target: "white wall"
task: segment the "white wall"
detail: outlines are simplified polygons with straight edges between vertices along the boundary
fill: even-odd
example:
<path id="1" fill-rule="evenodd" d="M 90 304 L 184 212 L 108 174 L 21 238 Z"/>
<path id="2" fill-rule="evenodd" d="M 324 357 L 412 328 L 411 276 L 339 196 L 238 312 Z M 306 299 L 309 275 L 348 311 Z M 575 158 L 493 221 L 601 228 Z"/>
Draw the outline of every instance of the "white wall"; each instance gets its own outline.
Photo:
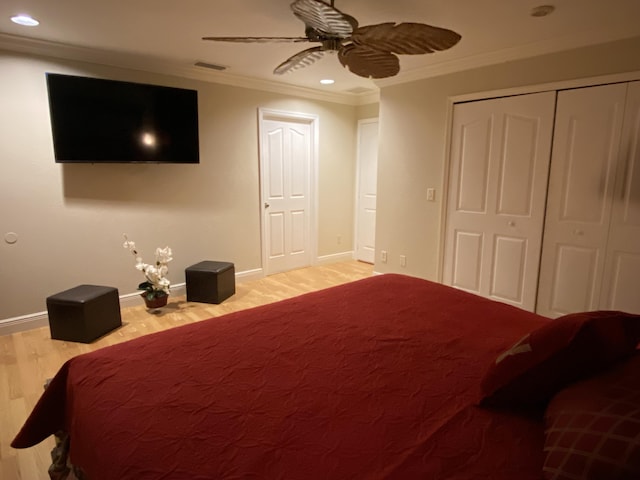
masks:
<path id="1" fill-rule="evenodd" d="M 440 240 L 442 228 L 443 189 L 447 172 L 445 166 L 448 98 L 460 95 L 625 72 L 640 71 L 640 37 L 632 39 L 550 55 L 542 56 L 404 84 L 382 88 L 380 95 L 380 143 L 378 177 L 378 198 L 376 238 L 376 272 L 400 272 L 437 281 L 441 249 Z M 436 202 L 427 202 L 427 190 L 430 186 L 436 188 Z M 381 249 L 388 252 L 388 263 L 379 262 Z M 400 267 L 399 255 L 406 255 L 407 268 Z"/>
<path id="2" fill-rule="evenodd" d="M 320 139 L 318 197 L 318 257 L 351 251 L 353 224 L 355 172 L 355 146 L 358 112 L 355 107 L 130 70 L 0 51 L 0 290 L 4 295 L 0 307 L 0 321 L 46 310 L 45 299 L 50 295 L 82 283 L 115 286 L 121 294 L 132 293 L 143 279 L 134 268 L 134 259 L 122 246 L 124 231 L 137 243 L 145 261 L 152 261 L 155 247 L 169 245 L 175 251 L 169 277 L 173 284 L 184 282 L 184 268 L 203 259 L 234 261 L 237 273 L 261 268 L 258 136 L 258 107 L 315 114 L 319 117 Z M 45 79 L 45 72 L 67 73 L 198 89 L 201 161 L 200 165 L 78 164 L 54 164 Z M 15 245 L 3 240 L 8 231 L 19 235 Z M 342 245 L 335 240 L 342 235 Z"/>

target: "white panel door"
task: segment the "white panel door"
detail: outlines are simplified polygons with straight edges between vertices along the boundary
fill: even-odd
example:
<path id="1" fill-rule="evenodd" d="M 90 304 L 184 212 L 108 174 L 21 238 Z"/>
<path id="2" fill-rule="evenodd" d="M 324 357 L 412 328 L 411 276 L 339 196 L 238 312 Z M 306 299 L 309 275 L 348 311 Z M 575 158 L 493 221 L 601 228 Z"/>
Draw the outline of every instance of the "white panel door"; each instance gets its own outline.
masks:
<path id="1" fill-rule="evenodd" d="M 311 126 L 307 123 L 302 123 L 265 119 L 262 123 L 262 156 L 264 217 L 266 269 L 267 275 L 311 265 L 310 233 L 310 202 Z"/>
<path id="2" fill-rule="evenodd" d="M 443 272 L 443 283 L 529 310 L 534 310 L 543 224 L 555 102 L 555 91 L 535 94 L 458 104 L 454 107 L 446 233 Z"/>
<path id="3" fill-rule="evenodd" d="M 640 110 L 640 82 L 629 83 L 628 88 L 621 142 L 620 161 L 618 166 L 616 186 L 613 191 L 613 199 L 610 230 L 607 246 L 600 309 L 619 310 L 640 314 Z"/>
<path id="4" fill-rule="evenodd" d="M 569 313 L 599 308 L 611 211 L 627 84 L 615 84 L 559 92 L 551 167 L 543 249 L 541 261 L 537 313 L 554 318 Z"/>
<path id="5" fill-rule="evenodd" d="M 376 198 L 377 194 L 378 136 L 378 119 L 369 119 L 359 121 L 358 136 L 358 156 L 357 160 L 358 168 L 357 206 L 356 219 L 356 259 L 373 264 L 375 259 Z"/>

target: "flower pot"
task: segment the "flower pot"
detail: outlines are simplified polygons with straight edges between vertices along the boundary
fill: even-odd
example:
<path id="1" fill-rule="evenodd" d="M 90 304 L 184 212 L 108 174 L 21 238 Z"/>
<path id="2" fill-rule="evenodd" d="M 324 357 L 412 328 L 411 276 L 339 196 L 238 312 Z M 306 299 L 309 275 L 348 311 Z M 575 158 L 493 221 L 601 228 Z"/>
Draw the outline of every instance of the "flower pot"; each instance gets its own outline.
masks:
<path id="1" fill-rule="evenodd" d="M 168 295 L 156 296 L 150 299 L 148 298 L 146 293 L 142 293 L 141 295 L 145 302 L 146 307 L 149 309 L 153 309 L 160 308 L 166 306 L 168 299 Z"/>

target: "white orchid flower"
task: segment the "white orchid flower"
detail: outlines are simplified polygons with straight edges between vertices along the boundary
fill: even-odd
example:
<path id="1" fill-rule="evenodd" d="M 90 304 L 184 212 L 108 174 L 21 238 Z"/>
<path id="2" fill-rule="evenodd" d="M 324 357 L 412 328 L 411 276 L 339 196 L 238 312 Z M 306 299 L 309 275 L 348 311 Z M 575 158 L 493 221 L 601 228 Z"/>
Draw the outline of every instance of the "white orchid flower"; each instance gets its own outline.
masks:
<path id="1" fill-rule="evenodd" d="M 125 234 L 123 234 L 125 241 L 123 245 L 123 247 L 129 250 L 133 253 L 135 254 L 135 242 L 131 241 L 129 241 L 127 235 Z"/>
<path id="2" fill-rule="evenodd" d="M 142 258 L 135 249 L 135 242 L 129 240 L 126 234 L 124 234 L 125 241 L 123 247 L 129 250 L 134 256 L 136 260 L 136 269 L 144 273 L 146 280 L 145 284 L 147 293 L 156 292 L 163 292 L 168 294 L 170 289 L 170 281 L 165 277 L 168 273 L 167 263 L 172 260 L 172 251 L 170 247 L 161 248 L 157 248 L 155 252 L 156 260 L 156 264 L 152 265 L 144 263 Z"/>
<path id="3" fill-rule="evenodd" d="M 166 247 L 162 249 L 161 248 L 157 248 L 155 253 L 156 257 L 156 261 L 160 264 L 165 264 L 171 261 L 172 259 L 172 253 L 171 248 L 167 246 L 168 247 Z"/>
<path id="4" fill-rule="evenodd" d="M 150 265 L 145 264 L 141 262 L 138 262 L 136 265 L 136 269 L 140 270 L 141 271 L 145 272 L 149 266 Z"/>

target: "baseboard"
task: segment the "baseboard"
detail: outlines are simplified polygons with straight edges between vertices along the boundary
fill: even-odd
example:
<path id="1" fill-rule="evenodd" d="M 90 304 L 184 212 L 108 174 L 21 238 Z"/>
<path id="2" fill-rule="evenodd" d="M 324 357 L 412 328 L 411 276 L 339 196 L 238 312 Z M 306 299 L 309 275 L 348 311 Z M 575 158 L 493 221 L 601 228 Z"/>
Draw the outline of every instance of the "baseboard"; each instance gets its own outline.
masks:
<path id="1" fill-rule="evenodd" d="M 46 327 L 49 325 L 48 318 L 48 313 L 44 311 L 23 316 L 0 320 L 0 336 L 7 335 L 37 328 Z M 138 306 L 142 305 L 142 300 L 139 292 L 124 294 L 119 296 L 121 309 Z M 256 269 L 243 272 L 235 273 L 236 283 L 240 283 L 251 280 L 262 278 L 264 274 L 262 269 Z M 182 283 L 172 285 L 171 290 L 171 295 L 180 296 L 186 295 L 186 283 Z"/>
<path id="2" fill-rule="evenodd" d="M 18 317 L 11 318 L 0 321 L 0 336 L 19 332 L 48 326 L 48 315 L 46 311 Z"/>
<path id="3" fill-rule="evenodd" d="M 340 253 L 322 256 L 317 257 L 316 265 L 327 265 L 333 263 L 349 261 L 354 260 L 354 251 L 348 251 Z"/>
<path id="4" fill-rule="evenodd" d="M 251 270 L 235 273 L 236 283 L 240 283 L 248 281 L 257 280 L 262 278 L 265 276 L 262 268 Z"/>

